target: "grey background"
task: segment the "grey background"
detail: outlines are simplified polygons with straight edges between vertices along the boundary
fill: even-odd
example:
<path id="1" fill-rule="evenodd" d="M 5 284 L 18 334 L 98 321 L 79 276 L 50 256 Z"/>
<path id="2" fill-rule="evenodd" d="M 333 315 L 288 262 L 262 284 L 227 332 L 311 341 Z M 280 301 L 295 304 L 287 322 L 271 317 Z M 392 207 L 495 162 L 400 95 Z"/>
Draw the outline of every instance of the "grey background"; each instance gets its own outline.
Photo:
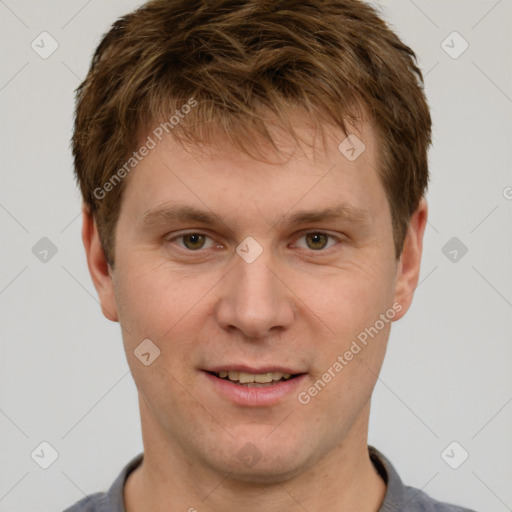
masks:
<path id="1" fill-rule="evenodd" d="M 434 146 L 431 152 L 430 221 L 426 234 L 421 280 L 411 311 L 393 327 L 388 354 L 374 397 L 369 440 L 392 460 L 404 480 L 435 497 L 486 511 L 512 511 L 512 350 L 511 210 L 512 206 L 511 139 L 511 39 L 512 1 L 401 1 L 378 2 L 385 16 L 418 55 L 435 124 Z M 0 405 L 0 512 L 59 511 L 89 493 L 106 489 L 129 459 L 142 450 L 135 386 L 129 374 L 118 326 L 103 319 L 86 266 L 80 239 L 80 198 L 74 184 L 69 146 L 73 108 L 73 92 L 86 73 L 93 50 L 112 21 L 141 2 L 85 0 L 49 1 L 0 0 L 0 31 L 2 58 L 0 70 L 1 146 L 0 224 L 1 228 L 0 306 L 1 310 Z M 58 459 L 45 471 L 30 456 L 43 440 L 51 444 L 58 453 Z M 46 30 L 60 45 L 53 54 L 44 60 L 30 46 Z M 464 448 L 470 456 L 458 469 L 451 469 L 440 454 L 453 441 L 459 442 L 449 461 L 458 461 Z M 58 252 L 42 263 L 37 244 L 43 236 L 51 240 Z M 453 236 L 468 248 L 468 253 L 451 262 L 458 243 L 441 250 Z M 451 32 L 457 31 L 470 46 L 459 58 L 450 57 L 464 43 Z"/>

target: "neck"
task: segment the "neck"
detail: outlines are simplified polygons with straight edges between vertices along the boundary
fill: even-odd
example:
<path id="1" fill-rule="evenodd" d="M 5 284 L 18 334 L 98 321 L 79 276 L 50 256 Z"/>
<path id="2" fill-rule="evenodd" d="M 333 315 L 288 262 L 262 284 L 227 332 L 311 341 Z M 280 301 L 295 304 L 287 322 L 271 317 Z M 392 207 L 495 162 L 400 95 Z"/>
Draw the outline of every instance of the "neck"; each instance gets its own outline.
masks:
<path id="1" fill-rule="evenodd" d="M 273 478 L 271 482 L 257 483 L 239 480 L 233 475 L 221 474 L 192 457 L 167 440 L 158 426 L 147 420 L 148 416 L 141 413 L 144 445 L 145 446 L 143 463 L 128 477 L 124 490 L 126 512 L 141 512 L 145 510 L 156 512 L 221 512 L 234 512 L 242 509 L 246 512 L 279 512 L 286 510 L 293 512 L 335 510 L 342 512 L 357 510 L 361 512 L 377 512 L 385 496 L 386 487 L 369 458 L 367 443 L 368 409 L 363 416 L 357 420 L 341 444 L 332 448 L 326 455 L 298 474 L 290 477 Z"/>

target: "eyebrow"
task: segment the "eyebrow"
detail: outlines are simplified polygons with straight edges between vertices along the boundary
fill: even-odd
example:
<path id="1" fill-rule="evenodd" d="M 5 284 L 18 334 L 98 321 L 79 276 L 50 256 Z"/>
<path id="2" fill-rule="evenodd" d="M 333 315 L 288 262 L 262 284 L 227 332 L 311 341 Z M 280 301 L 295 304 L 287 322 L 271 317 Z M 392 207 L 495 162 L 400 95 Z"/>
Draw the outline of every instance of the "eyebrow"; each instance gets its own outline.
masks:
<path id="1" fill-rule="evenodd" d="M 226 224 L 220 216 L 210 211 L 187 205 L 181 205 L 177 204 L 159 207 L 148 211 L 143 214 L 140 224 L 142 229 L 149 229 L 162 224 L 168 224 L 174 222 L 196 222 L 207 225 L 211 225 Z M 287 214 L 276 224 L 287 223 L 291 225 L 296 225 L 326 221 L 341 220 L 357 225 L 363 226 L 368 224 L 370 220 L 370 215 L 368 211 L 348 204 L 343 204 L 316 210 L 301 210 L 297 211 L 291 215 Z"/>
<path id="2" fill-rule="evenodd" d="M 220 216 L 216 215 L 209 211 L 186 205 L 172 205 L 160 207 L 150 210 L 143 214 L 140 225 L 144 229 L 149 229 L 157 225 L 179 221 L 184 222 L 197 222 L 210 225 L 218 224 L 223 222 Z"/>
<path id="3" fill-rule="evenodd" d="M 326 221 L 331 220 L 344 220 L 356 224 L 367 224 L 370 219 L 370 215 L 368 211 L 348 204 L 342 204 L 336 206 L 328 207 L 318 210 L 302 210 L 296 212 L 288 218 L 288 222 L 293 225 L 296 224 L 302 224 Z"/>

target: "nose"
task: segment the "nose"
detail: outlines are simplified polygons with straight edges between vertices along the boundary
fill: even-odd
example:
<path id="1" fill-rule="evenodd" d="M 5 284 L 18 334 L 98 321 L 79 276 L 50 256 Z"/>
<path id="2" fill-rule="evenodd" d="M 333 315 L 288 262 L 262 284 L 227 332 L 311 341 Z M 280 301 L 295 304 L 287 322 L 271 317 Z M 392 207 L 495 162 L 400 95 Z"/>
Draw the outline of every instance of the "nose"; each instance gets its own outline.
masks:
<path id="1" fill-rule="evenodd" d="M 264 251 L 254 262 L 248 263 L 240 258 L 231 272 L 224 279 L 220 290 L 221 294 L 216 310 L 217 321 L 223 329 L 232 331 L 236 330 L 244 334 L 248 338 L 264 338 L 283 331 L 292 324 L 295 314 L 293 295 L 285 284 L 276 267 Z"/>

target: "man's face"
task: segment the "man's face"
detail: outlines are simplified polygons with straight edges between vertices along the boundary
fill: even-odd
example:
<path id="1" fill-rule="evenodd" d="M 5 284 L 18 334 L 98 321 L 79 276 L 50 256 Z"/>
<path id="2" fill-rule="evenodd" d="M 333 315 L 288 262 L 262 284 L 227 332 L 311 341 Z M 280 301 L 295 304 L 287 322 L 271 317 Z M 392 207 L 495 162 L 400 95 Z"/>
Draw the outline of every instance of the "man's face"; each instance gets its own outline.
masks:
<path id="1" fill-rule="evenodd" d="M 363 124 L 364 130 L 355 132 L 367 149 L 352 162 L 337 148 L 346 136 L 332 130 L 324 147 L 291 154 L 291 144 L 282 139 L 289 156 L 274 164 L 255 160 L 227 145 L 219 152 L 188 151 L 170 139 L 158 144 L 138 165 L 128 179 L 117 226 L 112 291 L 99 292 L 107 316 L 121 323 L 127 358 L 140 395 L 143 429 L 156 450 L 171 449 L 176 457 L 221 472 L 261 481 L 294 475 L 343 446 L 365 443 L 370 398 L 384 355 L 392 318 L 400 318 L 410 304 L 398 287 L 401 264 L 395 259 L 390 208 L 377 172 L 376 142 L 370 125 Z M 160 355 L 147 367 L 134 353 L 146 338 L 160 350 Z M 144 347 L 142 361 L 151 361 L 157 354 L 151 344 Z M 261 381 L 256 385 L 243 385 L 238 380 Z"/>

